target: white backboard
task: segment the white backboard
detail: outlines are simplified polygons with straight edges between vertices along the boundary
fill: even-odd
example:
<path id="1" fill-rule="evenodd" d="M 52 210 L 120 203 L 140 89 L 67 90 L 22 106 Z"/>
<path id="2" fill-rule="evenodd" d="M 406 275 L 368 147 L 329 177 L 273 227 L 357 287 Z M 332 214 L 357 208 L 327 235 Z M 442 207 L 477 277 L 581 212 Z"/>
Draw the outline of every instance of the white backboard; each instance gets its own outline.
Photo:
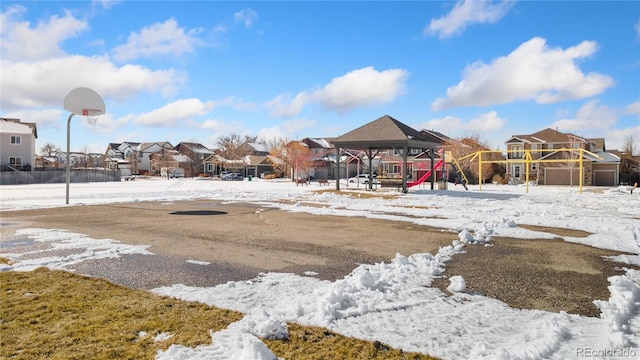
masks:
<path id="1" fill-rule="evenodd" d="M 105 103 L 101 96 L 93 90 L 85 87 L 80 87 L 72 90 L 65 96 L 63 104 L 65 110 L 66 110 L 77 115 L 85 116 L 89 115 L 94 116 L 103 115 L 105 112 Z"/>

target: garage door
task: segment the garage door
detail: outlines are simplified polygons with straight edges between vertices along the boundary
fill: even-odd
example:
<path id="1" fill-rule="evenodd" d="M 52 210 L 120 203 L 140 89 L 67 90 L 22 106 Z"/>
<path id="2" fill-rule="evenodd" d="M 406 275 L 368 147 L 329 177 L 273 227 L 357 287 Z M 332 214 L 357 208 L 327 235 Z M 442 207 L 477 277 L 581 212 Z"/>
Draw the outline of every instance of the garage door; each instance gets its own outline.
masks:
<path id="1" fill-rule="evenodd" d="M 604 171 L 595 171 L 594 174 L 594 185 L 599 186 L 615 186 L 616 182 L 616 172 L 614 171 L 608 171 L 610 170 Z"/>
<path id="2" fill-rule="evenodd" d="M 579 169 L 573 169 L 573 178 L 570 177 L 570 169 L 566 168 L 545 168 L 545 185 L 571 185 L 572 180 L 574 185 L 579 184 Z"/>

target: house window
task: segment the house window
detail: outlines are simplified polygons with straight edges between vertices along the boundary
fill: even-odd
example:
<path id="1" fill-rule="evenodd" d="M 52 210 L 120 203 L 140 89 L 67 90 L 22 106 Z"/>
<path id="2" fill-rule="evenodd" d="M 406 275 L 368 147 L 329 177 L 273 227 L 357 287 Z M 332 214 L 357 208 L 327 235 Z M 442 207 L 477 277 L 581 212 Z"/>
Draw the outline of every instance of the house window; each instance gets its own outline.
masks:
<path id="1" fill-rule="evenodd" d="M 511 151 L 512 157 L 513 158 L 521 158 L 522 156 L 522 151 L 523 147 L 521 146 L 513 146 L 511 147 L 512 153 Z"/>
<path id="2" fill-rule="evenodd" d="M 200 161 L 201 160 L 205 159 L 204 158 L 204 154 L 199 154 Z"/>
<path id="3" fill-rule="evenodd" d="M 532 164 L 531 162 L 531 170 L 535 172 L 538 169 L 537 162 L 533 162 Z"/>
<path id="4" fill-rule="evenodd" d="M 22 164 L 22 158 L 20 157 L 9 157 L 9 161 L 10 165 L 15 166 L 21 166 Z"/>
<path id="5" fill-rule="evenodd" d="M 538 145 L 536 144 L 532 144 L 531 147 L 532 153 L 537 153 L 538 147 Z"/>
<path id="6" fill-rule="evenodd" d="M 207 172 L 213 172 L 213 164 L 209 163 L 208 165 L 207 163 Z"/>
<path id="7" fill-rule="evenodd" d="M 515 166 L 514 167 L 514 177 L 518 179 L 519 179 L 521 175 L 520 174 L 520 167 L 521 166 L 517 165 Z"/>
<path id="8" fill-rule="evenodd" d="M 12 144 L 19 145 L 21 144 L 21 136 L 14 136 L 12 135 L 10 139 L 10 143 Z"/>
<path id="9" fill-rule="evenodd" d="M 416 155 L 420 153 L 420 149 L 412 148 L 410 154 L 412 155 Z"/>
<path id="10" fill-rule="evenodd" d="M 398 173 L 399 168 L 397 164 L 396 166 L 395 163 L 392 167 L 392 173 Z"/>
<path id="11" fill-rule="evenodd" d="M 394 156 L 398 156 L 402 155 L 400 150 L 397 149 L 393 149 L 393 154 Z"/>

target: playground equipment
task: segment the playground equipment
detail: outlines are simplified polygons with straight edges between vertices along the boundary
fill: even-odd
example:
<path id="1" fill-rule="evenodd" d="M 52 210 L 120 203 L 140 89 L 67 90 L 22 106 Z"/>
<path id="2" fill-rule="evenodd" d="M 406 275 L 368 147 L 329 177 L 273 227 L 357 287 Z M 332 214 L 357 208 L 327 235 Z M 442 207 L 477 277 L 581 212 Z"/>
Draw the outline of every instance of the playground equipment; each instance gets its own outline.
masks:
<path id="1" fill-rule="evenodd" d="M 466 190 L 468 190 L 467 184 L 469 183 L 468 179 L 465 174 L 462 168 L 456 159 L 452 156 L 450 152 L 447 152 L 447 159 L 451 159 L 452 165 L 454 169 L 455 172 L 460 174 L 461 176 L 461 183 L 465 189 Z"/>
<path id="2" fill-rule="evenodd" d="M 432 173 L 432 169 L 429 169 L 426 173 L 417 180 L 411 182 L 407 182 L 407 188 L 412 187 L 423 183 L 430 177 Z M 435 165 L 433 170 L 437 170 L 439 168 L 443 168 L 444 166 L 444 159 L 440 159 Z"/>
<path id="3" fill-rule="evenodd" d="M 486 150 L 478 151 L 460 158 L 459 160 L 468 159 L 473 162 L 477 157 L 479 171 L 478 178 L 482 179 L 482 165 L 489 163 L 517 163 L 524 164 L 525 173 L 526 194 L 529 190 L 529 169 L 531 163 L 579 163 L 579 193 L 582 194 L 584 171 L 583 165 L 584 161 L 584 155 L 587 154 L 595 158 L 602 160 L 600 156 L 587 150 L 579 148 L 562 148 L 560 149 L 512 150 Z M 532 159 L 531 152 L 538 152 L 543 154 L 546 152 L 566 152 L 572 155 L 571 158 L 563 159 Z M 502 154 L 506 153 L 523 154 L 521 158 L 501 160 L 493 159 L 483 160 L 483 153 L 492 154 Z M 479 183 L 479 190 L 482 190 L 482 180 Z"/>

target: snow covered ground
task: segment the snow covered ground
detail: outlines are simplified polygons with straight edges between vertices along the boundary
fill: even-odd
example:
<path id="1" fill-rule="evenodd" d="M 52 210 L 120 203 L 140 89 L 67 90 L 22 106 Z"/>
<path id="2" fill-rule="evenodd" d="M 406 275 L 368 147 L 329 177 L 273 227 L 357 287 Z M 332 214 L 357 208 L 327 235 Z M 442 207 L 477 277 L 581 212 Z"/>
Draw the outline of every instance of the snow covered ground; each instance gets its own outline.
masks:
<path id="1" fill-rule="evenodd" d="M 131 182 L 71 184 L 70 206 L 123 202 L 207 199 L 256 203 L 289 211 L 342 216 L 360 216 L 410 222 L 457 231 L 460 239 L 435 254 L 399 254 L 389 263 L 362 265 L 344 278 L 334 282 L 317 280 L 310 271 L 307 276 L 278 273 L 262 274 L 252 281 L 232 282 L 210 288 L 189 287 L 179 284 L 153 290 L 157 293 L 245 312 L 244 319 L 212 335 L 212 345 L 194 348 L 175 345 L 157 355 L 157 359 L 272 359 L 274 355 L 259 338 L 287 336 L 286 321 L 325 327 L 348 336 L 379 341 L 404 350 L 421 352 L 446 359 L 544 359 L 603 358 L 636 359 L 640 357 L 640 271 L 627 269 L 626 274 L 609 278 L 611 298 L 595 301 L 602 312 L 600 319 L 569 314 L 511 308 L 498 300 L 465 292 L 464 278 L 451 277 L 450 295 L 430 286 L 432 279 L 445 273 L 447 261 L 468 246 L 486 246 L 493 236 L 507 236 L 528 239 L 550 238 L 557 236 L 525 229 L 515 225 L 526 224 L 584 230 L 593 234 L 583 238 L 564 237 L 566 241 L 630 253 L 613 259 L 623 267 L 627 264 L 640 265 L 640 193 L 630 194 L 627 188 L 585 188 L 581 195 L 576 187 L 529 187 L 502 185 L 470 186 L 469 192 L 450 183 L 448 190 L 431 190 L 427 187 L 415 188 L 394 198 L 373 197 L 313 191 L 323 189 L 315 183 L 304 187 L 281 181 L 226 182 L 200 179 L 138 180 Z M 25 229 L 20 232 L 33 241 L 46 242 L 57 248 L 85 249 L 72 256 L 57 258 L 30 256 L 31 260 L 20 261 L 20 254 L 0 254 L 19 261 L 10 265 L 0 265 L 2 271 L 28 271 L 39 266 L 69 269 L 77 262 L 100 257 L 115 257 L 130 253 L 150 254 L 144 246 L 130 246 L 113 239 L 96 239 L 58 229 Z M 0 186 L 1 210 L 63 207 L 65 194 L 64 184 Z M 160 339 L 167 339 L 174 334 L 154 334 Z M 191 259 L 192 263 L 206 266 L 207 262 Z M 382 189 L 368 195 L 390 194 Z"/>

